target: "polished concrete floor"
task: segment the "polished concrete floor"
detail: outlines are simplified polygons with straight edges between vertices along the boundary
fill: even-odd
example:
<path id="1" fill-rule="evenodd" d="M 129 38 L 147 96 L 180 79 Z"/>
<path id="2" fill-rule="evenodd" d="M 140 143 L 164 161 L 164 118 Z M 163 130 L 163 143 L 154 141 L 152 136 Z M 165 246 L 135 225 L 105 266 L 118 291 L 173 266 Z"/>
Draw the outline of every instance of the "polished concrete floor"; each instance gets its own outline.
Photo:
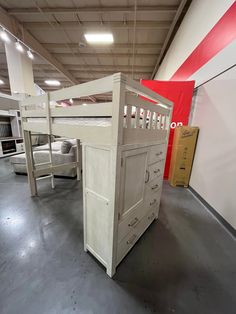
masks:
<path id="1" fill-rule="evenodd" d="M 129 314 L 153 313 L 206 314 L 236 314 L 236 242 L 218 222 L 194 197 L 187 189 L 178 188 L 174 189 L 165 184 L 163 194 L 159 221 L 154 222 L 117 269 L 114 279 L 110 279 L 106 274 L 103 267 L 90 255 L 83 251 L 82 197 L 81 185 L 72 179 L 56 179 L 56 188 L 53 192 L 46 181 L 40 183 L 40 197 L 32 199 L 29 195 L 26 176 L 14 175 L 7 159 L 1 159 L 0 164 L 0 314 L 58 314 L 62 313 Z"/>

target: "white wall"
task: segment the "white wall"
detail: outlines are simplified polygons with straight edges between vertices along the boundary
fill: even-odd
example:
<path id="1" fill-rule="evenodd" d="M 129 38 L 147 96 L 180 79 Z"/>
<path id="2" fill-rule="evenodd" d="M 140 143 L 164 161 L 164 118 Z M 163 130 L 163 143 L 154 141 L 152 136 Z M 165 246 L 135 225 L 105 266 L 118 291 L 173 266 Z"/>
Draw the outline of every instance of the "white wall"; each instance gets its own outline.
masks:
<path id="1" fill-rule="evenodd" d="M 235 40 L 218 53 L 217 55 L 201 68 L 193 74 L 190 78 L 190 79 L 195 81 L 195 87 L 197 87 L 202 84 L 236 64 L 236 40 Z"/>
<path id="2" fill-rule="evenodd" d="M 236 118 L 236 66 L 211 81 L 198 88 L 197 95 L 195 98 L 195 107 L 191 124 L 200 127 L 200 131 L 190 182 L 190 186 L 196 191 L 236 229 Z"/>
<path id="3" fill-rule="evenodd" d="M 236 67 L 232 68 L 219 76 L 221 72 L 226 70 L 236 63 L 236 40 L 226 47 L 188 79 L 195 80 L 195 86 L 200 86 L 194 99 L 194 104 L 193 117 L 191 125 L 200 127 L 200 132 L 190 182 L 190 186 L 204 199 L 229 223 L 236 229 L 236 119 Z M 199 44 L 234 2 L 233 0 L 193 0 L 191 5 L 163 61 L 154 79 L 163 80 L 169 80 L 187 58 Z M 210 79 L 212 80 L 206 83 L 204 83 Z M 215 79 L 211 79 L 217 75 Z"/>
<path id="4" fill-rule="evenodd" d="M 188 11 L 185 16 L 177 33 L 161 65 L 154 79 L 161 80 L 169 80 L 176 71 L 182 64 L 203 39 L 207 34 L 224 14 L 234 2 L 234 0 L 193 0 Z"/>

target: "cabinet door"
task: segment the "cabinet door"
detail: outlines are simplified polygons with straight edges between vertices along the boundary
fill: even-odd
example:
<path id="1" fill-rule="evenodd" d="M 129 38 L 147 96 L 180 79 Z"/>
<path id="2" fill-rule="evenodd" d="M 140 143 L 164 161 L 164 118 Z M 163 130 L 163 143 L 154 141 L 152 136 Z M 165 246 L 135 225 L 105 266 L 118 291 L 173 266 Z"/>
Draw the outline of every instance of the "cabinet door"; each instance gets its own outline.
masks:
<path id="1" fill-rule="evenodd" d="M 142 206 L 144 204 L 145 182 L 146 173 L 148 156 L 148 148 L 140 148 L 123 152 L 122 157 L 121 179 L 120 210 L 120 219 L 122 219 L 138 206 Z"/>

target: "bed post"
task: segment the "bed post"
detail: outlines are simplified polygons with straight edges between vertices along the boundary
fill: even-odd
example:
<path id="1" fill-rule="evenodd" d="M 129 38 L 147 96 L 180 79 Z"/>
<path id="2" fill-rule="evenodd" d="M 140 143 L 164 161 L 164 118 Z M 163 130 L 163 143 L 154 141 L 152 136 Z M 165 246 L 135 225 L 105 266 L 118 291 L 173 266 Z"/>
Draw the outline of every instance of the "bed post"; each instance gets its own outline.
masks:
<path id="1" fill-rule="evenodd" d="M 31 136 L 31 132 L 29 131 L 24 130 L 23 135 L 24 133 L 25 152 L 26 156 L 26 160 L 28 177 L 28 181 L 30 186 L 31 196 L 36 196 L 37 194 L 37 188 L 36 179 L 34 175 L 34 160 L 32 148 Z"/>
<path id="2" fill-rule="evenodd" d="M 51 166 L 53 166 L 53 162 L 52 149 L 52 145 L 51 136 L 52 135 L 48 134 L 48 138 L 49 150 L 49 161 L 51 164 Z M 54 175 L 52 171 L 51 174 L 51 185 L 53 190 L 55 187 L 54 179 Z"/>
<path id="3" fill-rule="evenodd" d="M 108 259 L 107 268 L 106 273 L 111 277 L 115 274 L 116 270 L 117 254 L 117 236 L 118 224 L 119 202 L 119 193 L 115 192 L 118 191 L 120 187 L 121 157 L 121 151 L 120 147 L 123 143 L 123 125 L 124 115 L 125 95 L 125 91 L 126 77 L 120 73 L 113 74 L 113 87 L 112 102 L 113 106 L 112 111 L 112 133 L 111 158 L 111 173 L 112 181 L 110 193 L 111 193 L 111 206 L 113 214 L 112 220 L 111 222 L 113 226 L 112 228 L 113 234 L 111 237 L 111 241 L 113 241 L 110 246 L 110 255 Z"/>
<path id="4" fill-rule="evenodd" d="M 76 142 L 76 160 L 77 164 L 76 168 L 77 172 L 77 180 L 80 181 L 81 179 L 81 153 L 82 146 L 80 144 L 80 140 L 77 139 Z"/>

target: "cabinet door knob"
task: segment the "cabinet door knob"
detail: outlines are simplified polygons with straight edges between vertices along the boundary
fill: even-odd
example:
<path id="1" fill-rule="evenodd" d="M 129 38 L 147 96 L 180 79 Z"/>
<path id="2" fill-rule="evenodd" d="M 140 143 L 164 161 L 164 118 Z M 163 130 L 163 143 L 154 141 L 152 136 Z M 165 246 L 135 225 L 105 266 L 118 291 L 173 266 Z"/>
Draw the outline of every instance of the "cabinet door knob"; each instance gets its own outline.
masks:
<path id="1" fill-rule="evenodd" d="M 160 169 L 156 169 L 158 170 L 154 170 L 155 175 L 156 174 L 160 172 Z"/>
<path id="2" fill-rule="evenodd" d="M 163 152 L 162 151 L 158 153 L 156 153 L 156 155 L 157 157 L 161 155 L 162 155 Z"/>
<path id="3" fill-rule="evenodd" d="M 136 225 L 139 220 L 136 216 L 133 221 L 132 221 L 127 225 L 130 227 L 134 227 L 132 226 Z"/>
<path id="4" fill-rule="evenodd" d="M 128 245 L 133 243 L 137 236 L 136 234 L 133 234 L 129 240 L 127 242 Z"/>
<path id="5" fill-rule="evenodd" d="M 157 200 L 155 198 L 151 203 L 150 201 L 150 206 L 154 205 L 155 204 Z"/>
<path id="6" fill-rule="evenodd" d="M 153 188 L 150 189 L 154 190 L 160 186 L 157 184 L 151 187 Z"/>

